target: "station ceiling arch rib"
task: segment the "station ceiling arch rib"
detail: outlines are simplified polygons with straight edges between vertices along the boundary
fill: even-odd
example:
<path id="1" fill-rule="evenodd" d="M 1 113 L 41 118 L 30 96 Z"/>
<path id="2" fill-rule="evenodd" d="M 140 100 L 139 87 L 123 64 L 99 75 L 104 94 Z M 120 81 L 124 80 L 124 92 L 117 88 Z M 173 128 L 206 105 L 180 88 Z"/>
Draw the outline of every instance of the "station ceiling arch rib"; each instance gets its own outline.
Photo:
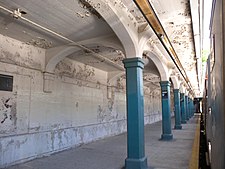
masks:
<path id="1" fill-rule="evenodd" d="M 183 77 L 188 86 L 191 91 L 192 95 L 195 95 L 192 85 L 182 64 L 170 40 L 167 35 L 167 34 L 158 17 L 153 7 L 149 1 L 147 0 L 134 0 L 135 3 L 140 10 L 150 26 L 167 52 L 179 71 Z"/>

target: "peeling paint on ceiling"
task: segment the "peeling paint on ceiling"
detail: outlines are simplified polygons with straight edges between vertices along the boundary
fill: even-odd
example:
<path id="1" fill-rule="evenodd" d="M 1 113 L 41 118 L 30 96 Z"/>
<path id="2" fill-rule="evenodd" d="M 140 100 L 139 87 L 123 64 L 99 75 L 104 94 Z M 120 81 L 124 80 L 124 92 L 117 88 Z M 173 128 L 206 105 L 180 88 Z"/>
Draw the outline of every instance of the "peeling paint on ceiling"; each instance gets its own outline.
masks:
<path id="1" fill-rule="evenodd" d="M 117 36 L 98 12 L 97 9 L 102 9 L 102 4 L 92 0 L 77 0 L 56 1 L 52 2 L 51 0 L 41 1 L 29 0 L 31 1 L 20 1 L 14 0 L 8 1 L 0 0 L 0 4 L 12 10 L 19 8 L 27 12 L 26 17 L 31 20 L 52 30 L 63 36 L 67 37 L 76 42 L 92 39 L 98 37 L 100 38 L 109 35 L 114 35 L 116 39 Z M 155 9 L 160 20 L 182 64 L 190 78 L 196 73 L 195 66 L 196 63 L 192 31 L 192 26 L 190 12 L 190 5 L 188 0 L 150 0 Z M 0 28 L 1 34 L 14 38 L 31 45 L 46 49 L 67 44 L 68 43 L 49 33 L 42 31 L 33 25 L 29 25 L 19 20 L 14 19 L 9 15 L 0 10 Z M 125 57 L 124 53 L 116 49 L 103 46 L 86 46 L 96 53 L 105 57 L 106 59 L 97 59 L 93 54 L 86 50 L 79 50 L 68 57 L 70 58 L 83 63 L 109 72 L 119 70 L 112 64 L 106 62 L 107 59 L 118 65 L 123 66 L 122 61 Z M 143 34 L 148 31 L 152 33 L 152 32 L 143 16 L 136 6 L 133 1 L 127 0 L 120 0 L 108 1 L 106 0 L 105 3 L 109 3 L 115 10 L 124 11 L 124 14 L 129 21 L 125 24 L 129 27 L 133 26 L 138 31 L 133 33 L 138 35 Z M 159 41 L 153 33 L 147 45 L 151 46 L 153 51 L 155 45 L 162 52 L 162 47 Z M 145 70 L 158 73 L 155 66 L 149 66 Z M 168 57 L 163 52 L 159 53 L 159 57 L 164 58 L 169 61 Z M 191 80 L 192 86 L 197 86 L 197 80 Z M 152 78 L 145 76 L 147 80 L 154 82 L 154 78 Z"/>

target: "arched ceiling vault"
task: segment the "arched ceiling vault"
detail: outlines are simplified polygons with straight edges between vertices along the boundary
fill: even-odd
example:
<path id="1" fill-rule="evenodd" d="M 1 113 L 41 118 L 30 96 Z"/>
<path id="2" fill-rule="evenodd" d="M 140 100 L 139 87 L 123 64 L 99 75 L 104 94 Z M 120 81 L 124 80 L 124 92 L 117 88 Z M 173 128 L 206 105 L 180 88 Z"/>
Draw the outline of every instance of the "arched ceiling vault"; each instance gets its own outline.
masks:
<path id="1" fill-rule="evenodd" d="M 197 20 L 194 18 L 198 18 L 198 15 L 195 15 L 192 19 L 191 13 L 196 13 L 192 7 L 193 7 L 189 0 L 169 0 L 165 1 L 159 0 L 150 0 L 151 6 L 152 6 L 168 37 L 171 42 L 176 53 L 185 71 L 194 90 L 198 88 L 198 79 L 196 75 L 198 73 L 197 68 L 195 48 L 196 44 L 200 41 L 194 41 L 193 26 L 192 20 Z M 155 38 L 151 38 L 156 46 L 161 50 L 159 41 Z M 153 29 L 157 30 L 158 25 L 154 25 L 154 22 L 152 22 L 153 26 Z M 128 4 L 128 0 L 123 0 L 126 1 Z M 162 37 L 159 39 L 163 39 Z"/>
<path id="2" fill-rule="evenodd" d="M 175 89 L 179 89 L 180 87 L 180 83 L 177 77 L 175 76 L 171 76 L 171 80 L 173 84 L 173 88 Z"/>
<path id="3" fill-rule="evenodd" d="M 14 19 L 10 13 L 0 9 L 0 28 L 1 34 L 8 36 L 21 41 L 29 45 L 40 47 L 46 49 L 46 55 L 47 71 L 52 72 L 56 64 L 65 57 L 94 66 L 109 72 L 124 71 L 121 60 L 126 57 L 142 57 L 143 51 L 148 50 L 158 55 L 155 57 L 147 56 L 152 60 L 146 60 L 147 64 L 143 74 L 151 73 L 160 75 L 161 80 L 168 80 L 169 76 L 166 69 L 171 61 L 157 38 L 141 13 L 133 1 L 127 0 L 116 0 L 112 1 L 108 0 L 77 0 L 53 1 L 49 0 L 43 1 L 30 0 L 25 1 L 11 0 L 10 1 L 0 0 L 0 5 L 12 11 L 19 9 L 27 13 L 22 16 L 69 39 L 73 42 L 78 43 L 104 57 L 94 57 L 91 53 L 86 51 L 82 48 L 75 46 L 66 40 L 59 37 L 32 24 L 28 23 L 20 18 Z M 157 15 L 170 39 L 178 56 L 182 63 L 194 89 L 198 88 L 196 72 L 196 65 L 194 45 L 194 39 L 193 35 L 189 0 L 150 0 L 150 3 L 153 5 Z M 94 63 L 88 62 L 88 57 L 92 59 Z M 160 65 L 155 59 L 161 59 Z M 149 50 L 149 48 L 154 48 L 154 50 Z M 96 63 L 100 61 L 104 63 Z"/>
<path id="4" fill-rule="evenodd" d="M 149 51 L 144 51 L 144 56 L 146 57 L 153 62 L 158 71 L 160 78 L 161 81 L 168 81 L 169 79 L 169 75 L 167 66 L 153 53 Z M 148 66 L 147 64 L 146 68 Z"/>

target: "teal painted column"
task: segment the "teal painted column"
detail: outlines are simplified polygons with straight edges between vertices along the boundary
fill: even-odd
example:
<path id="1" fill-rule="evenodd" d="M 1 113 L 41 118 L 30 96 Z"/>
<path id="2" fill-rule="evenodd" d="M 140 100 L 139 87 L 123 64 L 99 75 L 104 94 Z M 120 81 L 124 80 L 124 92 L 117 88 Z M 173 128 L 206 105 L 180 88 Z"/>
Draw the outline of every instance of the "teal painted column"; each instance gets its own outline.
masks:
<path id="1" fill-rule="evenodd" d="M 195 108 L 194 99 L 193 102 L 193 117 L 196 109 Z"/>
<path id="2" fill-rule="evenodd" d="M 180 94 L 179 89 L 175 89 L 173 90 L 174 92 L 174 100 L 175 114 L 175 124 L 174 129 L 182 129 L 181 122 L 181 116 L 180 101 Z"/>
<path id="3" fill-rule="evenodd" d="M 125 169 L 147 169 L 147 159 L 145 155 L 145 151 L 144 130 L 144 111 L 143 88 L 143 77 L 142 70 L 144 66 L 144 62 L 139 58 L 128 58 L 130 59 L 125 59 L 123 60 L 124 66 L 126 69 L 126 88 L 127 110 L 127 157 L 125 161 Z"/>
<path id="4" fill-rule="evenodd" d="M 185 102 L 186 106 L 186 119 L 188 122 L 189 118 L 189 111 L 188 100 L 188 96 L 185 96 L 185 100 L 186 104 Z"/>
<path id="5" fill-rule="evenodd" d="M 194 100 L 191 100 L 192 110 L 192 118 L 194 116 L 195 110 Z"/>
<path id="6" fill-rule="evenodd" d="M 192 109 L 191 102 L 191 98 L 188 98 L 189 102 L 188 104 L 189 106 L 189 120 L 192 116 Z"/>
<path id="7" fill-rule="evenodd" d="M 186 123 L 186 109 L 185 94 L 183 93 L 180 94 L 181 98 L 181 123 L 184 124 Z"/>
<path id="8" fill-rule="evenodd" d="M 162 132 L 161 139 L 164 140 L 169 140 L 173 139 L 172 131 L 171 126 L 171 121 L 170 104 L 170 82 L 168 81 L 161 81 L 160 83 L 161 87 L 162 101 Z"/>

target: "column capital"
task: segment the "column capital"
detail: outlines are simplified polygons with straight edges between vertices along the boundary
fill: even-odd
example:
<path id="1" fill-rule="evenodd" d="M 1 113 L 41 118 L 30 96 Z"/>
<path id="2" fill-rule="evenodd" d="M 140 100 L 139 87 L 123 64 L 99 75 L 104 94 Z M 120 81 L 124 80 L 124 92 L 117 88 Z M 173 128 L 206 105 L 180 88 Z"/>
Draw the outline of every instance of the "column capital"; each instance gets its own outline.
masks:
<path id="1" fill-rule="evenodd" d="M 133 58 L 127 58 L 123 60 L 124 67 L 127 68 L 136 67 L 140 67 L 142 70 L 144 67 L 144 62 L 141 58 L 137 57 Z"/>
<path id="2" fill-rule="evenodd" d="M 176 92 L 177 94 L 179 91 L 179 89 L 173 89 L 174 93 Z"/>
<path id="3" fill-rule="evenodd" d="M 170 86 L 170 81 L 160 81 L 160 86 L 162 87 L 166 86 Z"/>

